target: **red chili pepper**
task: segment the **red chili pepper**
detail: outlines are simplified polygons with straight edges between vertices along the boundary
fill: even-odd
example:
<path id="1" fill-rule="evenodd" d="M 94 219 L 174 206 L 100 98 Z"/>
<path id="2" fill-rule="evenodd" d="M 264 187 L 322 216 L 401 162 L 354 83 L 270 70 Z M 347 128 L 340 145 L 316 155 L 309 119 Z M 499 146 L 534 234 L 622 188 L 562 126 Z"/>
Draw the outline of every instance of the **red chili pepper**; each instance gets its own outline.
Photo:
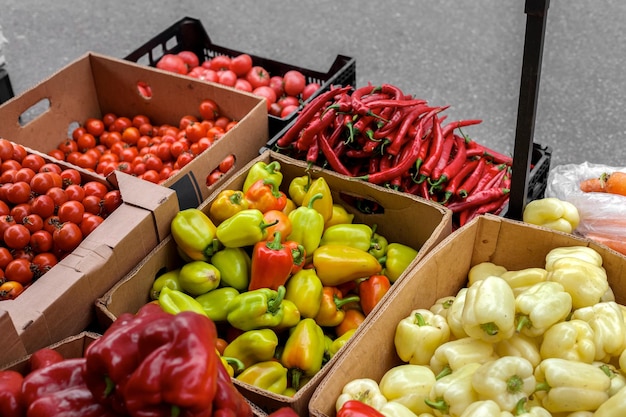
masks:
<path id="1" fill-rule="evenodd" d="M 418 105 L 422 105 L 426 103 L 426 101 L 421 99 L 402 100 L 390 99 L 382 99 L 375 101 L 370 102 L 366 105 L 371 109 L 382 107 L 396 107 L 396 108 L 417 106 Z"/>
<path id="2" fill-rule="evenodd" d="M 388 107 L 392 114 L 386 118 L 389 120 L 385 123 L 374 132 L 373 137 L 375 139 L 381 139 L 390 134 L 400 124 L 404 117 L 408 109 L 402 108 L 396 110 L 392 107 Z"/>
<path id="3" fill-rule="evenodd" d="M 357 400 L 349 400 L 345 402 L 337 413 L 337 417 L 386 417 L 377 410 L 371 406 L 367 404 Z"/>
<path id="4" fill-rule="evenodd" d="M 476 119 L 470 119 L 466 120 L 461 120 L 453 122 L 451 122 L 442 128 L 442 132 L 445 138 L 446 135 L 447 136 L 452 133 L 455 129 L 468 126 L 475 125 L 482 123 L 482 120 Z"/>
<path id="5" fill-rule="evenodd" d="M 299 138 L 293 143 L 296 150 L 303 151 L 308 150 L 315 140 L 321 131 L 331 125 L 335 118 L 336 114 L 335 109 L 329 108 L 320 113 L 318 118 L 316 115 L 313 120 L 304 128 Z"/>
<path id="6" fill-rule="evenodd" d="M 358 284 L 358 288 L 361 307 L 365 315 L 369 315 L 374 308 L 389 290 L 391 286 L 391 284 L 387 276 L 383 275 L 373 275 Z"/>
<path id="7" fill-rule="evenodd" d="M 464 180 L 462 184 L 457 187 L 456 195 L 462 198 L 464 198 L 472 192 L 480 180 L 486 165 L 486 160 L 480 157 L 474 171 Z"/>
<path id="8" fill-rule="evenodd" d="M 339 88 L 331 88 L 329 91 L 322 93 L 316 97 L 307 105 L 302 109 L 294 123 L 276 143 L 278 147 L 284 148 L 292 144 L 298 137 L 298 136 L 310 121 L 315 114 L 325 105 L 327 101 L 331 100 L 335 97 L 351 90 L 351 86 L 347 86 Z"/>
<path id="9" fill-rule="evenodd" d="M 369 106 L 362 101 L 363 97 L 371 94 L 379 90 L 380 87 L 374 86 L 370 84 L 369 85 L 358 88 L 353 92 L 351 96 L 352 100 L 352 105 L 353 111 L 357 114 L 363 115 L 367 115 L 371 112 Z"/>
<path id="10" fill-rule="evenodd" d="M 428 179 L 427 177 L 428 182 L 432 185 L 433 181 L 436 181 L 440 178 L 444 168 L 448 165 L 453 149 L 455 145 L 455 141 L 453 137 L 449 136 L 444 138 L 441 154 Z"/>
<path id="11" fill-rule="evenodd" d="M 350 171 L 346 168 L 340 159 L 338 154 L 331 148 L 330 142 L 335 134 L 341 131 L 337 128 L 331 137 L 332 138 L 327 140 L 324 132 L 321 132 L 318 141 L 321 150 L 324 156 L 331 167 L 335 171 L 341 174 L 346 175 L 350 175 Z"/>
<path id="12" fill-rule="evenodd" d="M 491 160 L 497 164 L 503 164 L 512 165 L 512 157 L 502 154 L 474 141 L 470 140 L 467 147 L 472 149 L 472 153 L 480 152 L 480 155 L 484 156 Z"/>
<path id="13" fill-rule="evenodd" d="M 414 108 L 406 114 L 393 141 L 387 149 L 387 152 L 392 155 L 397 155 L 402 147 L 406 141 L 408 131 L 410 126 L 412 126 L 416 119 L 417 119 L 423 114 L 433 109 L 429 107 L 420 105 Z"/>
<path id="14" fill-rule="evenodd" d="M 320 152 L 319 135 L 317 135 L 314 139 L 313 141 L 308 148 L 305 159 L 309 164 L 316 164 Z"/>
<path id="15" fill-rule="evenodd" d="M 508 194 L 510 190 L 506 188 L 490 188 L 476 193 L 469 196 L 464 200 L 460 202 L 451 203 L 447 207 L 454 212 L 458 212 L 474 208 L 484 204 L 489 203 L 503 195 Z"/>
<path id="16" fill-rule="evenodd" d="M 2 416 L 11 417 L 23 417 L 26 413 L 25 403 L 23 399 L 22 388 L 24 378 L 23 375 L 16 371 L 9 370 L 0 371 L 0 408 Z"/>
<path id="17" fill-rule="evenodd" d="M 433 133 L 429 151 L 424 163 L 420 166 L 418 183 L 426 180 L 430 175 L 432 171 L 437 164 L 443 151 L 444 140 L 445 138 L 441 125 L 436 115 L 433 115 Z"/>
<path id="18" fill-rule="evenodd" d="M 459 136 L 454 135 L 454 139 L 453 140 L 456 145 L 456 153 L 452 160 L 448 164 L 447 161 L 440 174 L 437 178 L 439 171 L 434 174 L 434 178 L 435 182 L 431 183 L 431 190 L 440 187 L 440 185 L 448 181 L 458 175 L 467 159 L 466 158 L 466 154 L 465 139 Z"/>
<path id="19" fill-rule="evenodd" d="M 281 236 L 280 232 L 275 232 L 273 240 L 258 242 L 254 246 L 251 258 L 251 276 L 248 289 L 250 291 L 262 288 L 270 288 L 275 290 L 286 282 L 291 273 L 292 268 L 294 264 L 291 249 L 281 243 Z"/>
<path id="20" fill-rule="evenodd" d="M 467 178 L 469 178 L 470 174 L 474 173 L 481 159 L 474 159 L 468 161 L 464 165 L 458 172 L 457 174 L 452 177 L 446 186 L 444 193 L 444 198 L 443 203 L 445 204 L 452 196 L 456 195 L 462 182 Z"/>
<path id="21" fill-rule="evenodd" d="M 222 363 L 218 361 L 216 378 L 217 382 L 217 389 L 213 400 L 212 413 L 212 417 L 251 417 L 254 415 L 251 407 L 242 394 L 237 390 Z M 210 412 L 207 416 L 211 416 Z"/>

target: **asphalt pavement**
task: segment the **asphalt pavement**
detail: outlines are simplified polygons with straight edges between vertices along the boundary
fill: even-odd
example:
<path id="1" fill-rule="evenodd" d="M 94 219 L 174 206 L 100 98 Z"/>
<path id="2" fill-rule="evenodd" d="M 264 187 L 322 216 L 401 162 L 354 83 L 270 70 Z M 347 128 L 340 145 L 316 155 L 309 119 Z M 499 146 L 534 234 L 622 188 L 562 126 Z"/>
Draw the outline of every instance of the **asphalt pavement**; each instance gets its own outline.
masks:
<path id="1" fill-rule="evenodd" d="M 476 140 L 503 153 L 513 154 L 520 93 L 520 81 L 527 17 L 524 11 L 525 1 L 480 0 L 471 2 L 455 0 L 425 1 L 390 0 L 379 2 L 367 0 L 237 1 L 229 2 L 209 0 L 99 1 L 57 0 L 49 2 L 34 0 L 0 0 L 0 26 L 7 42 L 2 49 L 15 94 L 19 94 L 89 51 L 122 58 L 184 16 L 200 19 L 215 44 L 309 69 L 327 71 L 338 53 L 356 58 L 357 85 L 391 83 L 432 104 L 452 106 L 446 111 L 449 119 L 480 118 L 484 123 L 464 131 Z M 621 167 L 626 165 L 624 112 L 626 97 L 624 82 L 626 31 L 626 3 L 621 0 L 590 2 L 583 0 L 554 0 L 549 3 L 533 141 L 552 148 L 552 165 L 589 162 Z"/>

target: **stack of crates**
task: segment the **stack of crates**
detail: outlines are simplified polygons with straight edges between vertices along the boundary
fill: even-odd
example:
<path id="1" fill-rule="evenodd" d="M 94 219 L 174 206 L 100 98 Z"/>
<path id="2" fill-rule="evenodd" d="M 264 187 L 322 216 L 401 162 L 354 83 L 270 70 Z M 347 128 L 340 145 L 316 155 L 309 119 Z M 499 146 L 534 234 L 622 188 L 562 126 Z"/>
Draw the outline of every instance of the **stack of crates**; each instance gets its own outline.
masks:
<path id="1" fill-rule="evenodd" d="M 0 26 L 0 104 L 11 99 L 14 95 L 12 87 L 10 82 L 9 75 L 5 67 L 5 59 L 3 51 L 3 45 L 7 42 L 2 33 L 2 29 Z"/>

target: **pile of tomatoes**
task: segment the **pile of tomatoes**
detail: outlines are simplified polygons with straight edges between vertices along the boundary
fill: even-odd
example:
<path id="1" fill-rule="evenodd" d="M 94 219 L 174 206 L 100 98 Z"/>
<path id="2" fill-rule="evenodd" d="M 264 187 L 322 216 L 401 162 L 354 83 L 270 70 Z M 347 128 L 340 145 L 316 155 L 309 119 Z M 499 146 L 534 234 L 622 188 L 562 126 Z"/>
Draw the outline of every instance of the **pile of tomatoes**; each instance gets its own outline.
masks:
<path id="1" fill-rule="evenodd" d="M 63 168 L 39 155 L 27 152 L 25 148 L 6 139 L 0 137 L 0 300 L 15 298 L 32 282 L 40 277 L 57 264 L 59 260 L 72 251 L 112 212 L 123 202 L 119 190 L 111 190 L 105 183 L 82 176 L 78 170 L 71 168 Z"/>
<path id="2" fill-rule="evenodd" d="M 321 87 L 317 82 L 306 83 L 306 77 L 299 71 L 294 69 L 281 74 L 271 74 L 262 66 L 254 64 L 251 56 L 247 54 L 240 54 L 232 58 L 225 55 L 218 55 L 201 63 L 197 55 L 191 51 L 182 51 L 175 54 L 166 54 L 157 62 L 156 67 L 165 70 L 207 81 L 214 82 L 258 95 L 266 99 L 269 114 L 277 117 L 284 118 L 296 111 L 302 103 L 312 96 Z"/>
<path id="3" fill-rule="evenodd" d="M 199 115 L 183 115 L 177 124 L 154 124 L 147 115 L 124 116 L 108 113 L 101 118 L 89 118 L 80 126 L 73 129 L 71 136 L 60 142 L 56 148 L 48 153 L 51 156 L 105 176 L 117 170 L 154 183 L 160 184 L 169 179 L 238 123 L 227 116 L 220 115 L 218 104 L 212 99 L 205 99 L 198 106 Z"/>

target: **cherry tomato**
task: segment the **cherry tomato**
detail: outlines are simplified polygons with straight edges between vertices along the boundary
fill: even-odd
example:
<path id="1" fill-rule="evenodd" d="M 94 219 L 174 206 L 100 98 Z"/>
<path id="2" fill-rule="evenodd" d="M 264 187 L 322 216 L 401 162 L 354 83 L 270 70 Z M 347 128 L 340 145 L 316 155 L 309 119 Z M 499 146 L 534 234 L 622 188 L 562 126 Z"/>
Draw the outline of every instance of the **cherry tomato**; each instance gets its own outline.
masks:
<path id="1" fill-rule="evenodd" d="M 15 181 L 17 182 L 19 181 L 29 183 L 35 175 L 36 173 L 35 171 L 29 168 L 28 168 L 23 167 L 18 170 L 17 171 L 15 175 Z"/>
<path id="2" fill-rule="evenodd" d="M 43 275 L 58 263 L 58 259 L 56 255 L 51 252 L 43 252 L 34 256 L 31 262 L 35 267 L 36 271 L 34 272 L 39 276 Z"/>
<path id="3" fill-rule="evenodd" d="M 57 208 L 68 200 L 67 194 L 64 189 L 63 189 L 59 187 L 51 187 L 46 193 L 47 196 L 51 197 L 54 203 L 55 209 Z"/>
<path id="4" fill-rule="evenodd" d="M 157 68 L 167 71 L 185 75 L 188 72 L 188 68 L 183 58 L 177 55 L 173 54 L 164 54 L 158 61 L 156 65 Z"/>
<path id="5" fill-rule="evenodd" d="M 7 160 L 11 159 L 13 155 L 13 145 L 9 140 L 2 138 L 0 138 L 0 160 L 4 161 Z"/>
<path id="6" fill-rule="evenodd" d="M 32 213 L 27 215 L 23 218 L 21 222 L 28 230 L 32 234 L 42 229 L 43 227 L 43 218 L 37 214 L 32 214 Z"/>
<path id="7" fill-rule="evenodd" d="M 47 172 L 37 172 L 29 182 L 32 192 L 41 195 L 45 194 L 50 188 L 56 186 L 55 181 L 51 173 Z"/>
<path id="8" fill-rule="evenodd" d="M 83 206 L 85 211 L 94 214 L 99 215 L 103 214 L 103 199 L 95 195 L 87 195 L 82 201 Z"/>
<path id="9" fill-rule="evenodd" d="M 30 357 L 28 361 L 30 366 L 29 372 L 32 372 L 36 370 L 44 368 L 48 366 L 62 361 L 65 359 L 63 355 L 57 351 L 53 349 L 49 348 L 41 348 L 34 352 Z"/>
<path id="10" fill-rule="evenodd" d="M 69 200 L 79 201 L 83 200 L 85 196 L 85 192 L 84 190 L 80 185 L 76 184 L 70 184 L 72 185 L 68 185 L 65 189 L 67 196 Z"/>
<path id="11" fill-rule="evenodd" d="M 79 201 L 73 200 L 69 200 L 59 206 L 57 214 L 61 222 L 72 222 L 78 224 L 82 221 L 85 210 L 84 205 Z"/>
<path id="12" fill-rule="evenodd" d="M 24 258 L 18 258 L 13 260 L 6 266 L 5 271 L 5 276 L 8 281 L 15 281 L 23 285 L 31 283 L 34 276 L 34 272 L 30 261 Z"/>
<path id="13" fill-rule="evenodd" d="M 62 171 L 60 175 L 63 181 L 63 185 L 66 187 L 72 184 L 75 184 L 80 185 L 82 181 L 81 173 L 77 170 L 72 168 L 67 168 Z"/>
<path id="14" fill-rule="evenodd" d="M 96 181 L 87 181 L 83 186 L 86 196 L 93 195 L 97 196 L 102 199 L 107 192 L 109 191 L 106 185 L 100 182 Z"/>
<path id="15" fill-rule="evenodd" d="M 40 216 L 44 219 L 54 214 L 55 206 L 54 200 L 48 195 L 41 195 L 33 198 L 30 204 L 31 208 L 31 212 Z"/>
<path id="16" fill-rule="evenodd" d="M 239 77 L 243 77 L 249 72 L 253 65 L 252 57 L 249 55 L 244 53 L 232 58 L 229 67 L 230 71 L 231 70 Z"/>
<path id="17" fill-rule="evenodd" d="M 235 156 L 232 154 L 230 154 L 221 161 L 218 167 L 219 170 L 224 173 L 228 172 L 233 166 L 235 162 Z"/>
<path id="18" fill-rule="evenodd" d="M 0 269 L 3 270 L 5 269 L 9 262 L 13 260 L 14 258 L 10 250 L 4 246 L 0 246 Z"/>
<path id="19" fill-rule="evenodd" d="M 11 209 L 10 208 L 4 201 L 0 200 L 0 216 L 9 214 Z"/>
<path id="20" fill-rule="evenodd" d="M 27 246 L 29 242 L 30 238 L 30 232 L 27 227 L 22 224 L 13 224 L 6 228 L 3 235 L 3 239 L 6 246 L 12 249 L 21 249 Z"/>
<path id="21" fill-rule="evenodd" d="M 82 233 L 78 224 L 71 222 L 65 222 L 53 232 L 53 241 L 56 248 L 64 252 L 71 252 L 79 245 L 83 238 Z"/>
<path id="22" fill-rule="evenodd" d="M 262 86 L 269 86 L 270 80 L 270 74 L 263 67 L 259 66 L 254 66 L 248 72 L 245 77 L 248 82 L 252 85 L 253 89 Z"/>
<path id="23" fill-rule="evenodd" d="M 88 236 L 92 231 L 104 221 L 102 217 L 97 215 L 91 214 L 91 215 L 84 217 L 80 224 L 80 228 L 82 233 L 84 237 Z"/>
<path id="24" fill-rule="evenodd" d="M 0 300 L 9 300 L 14 299 L 21 294 L 25 290 L 22 284 L 16 281 L 6 281 L 0 285 Z"/>
<path id="25" fill-rule="evenodd" d="M 298 110 L 299 106 L 297 105 L 290 105 L 283 107 L 283 108 L 280 115 L 281 118 L 285 118 L 292 114 L 294 112 Z"/>
<path id="26" fill-rule="evenodd" d="M 105 194 L 103 200 L 102 205 L 107 215 L 111 214 L 114 210 L 118 208 L 123 202 L 120 191 L 118 190 L 111 190 Z"/>
<path id="27" fill-rule="evenodd" d="M 215 101 L 211 99 L 203 99 L 199 105 L 199 112 L 203 120 L 212 120 L 216 119 L 219 115 L 219 107 Z"/>
<path id="28" fill-rule="evenodd" d="M 96 118 L 87 118 L 84 124 L 86 131 L 90 134 L 97 137 L 103 134 L 105 130 L 105 124 L 103 120 Z"/>
<path id="29" fill-rule="evenodd" d="M 218 169 L 216 169 L 209 174 L 206 179 L 206 184 L 208 188 L 217 182 L 218 182 L 221 177 L 225 174 Z"/>
<path id="30" fill-rule="evenodd" d="M 53 247 L 53 243 L 52 234 L 46 230 L 42 229 L 32 233 L 29 242 L 31 249 L 37 254 L 50 251 Z"/>
<path id="31" fill-rule="evenodd" d="M 235 83 L 234 87 L 239 90 L 248 92 L 252 92 L 253 89 L 252 86 L 246 79 L 242 78 L 237 78 L 235 82 Z"/>
<path id="32" fill-rule="evenodd" d="M 61 174 L 62 170 L 62 168 L 58 165 L 56 163 L 52 163 L 50 162 L 51 163 L 46 163 L 40 167 L 39 171 L 37 172 L 49 172 L 54 173 Z"/>
<path id="33" fill-rule="evenodd" d="M 21 182 L 16 182 L 6 187 L 6 195 L 8 202 L 15 204 L 25 203 L 28 202 L 31 196 L 31 188 L 28 182 L 19 181 Z"/>
<path id="34" fill-rule="evenodd" d="M 29 154 L 23 158 L 21 165 L 25 168 L 29 168 L 38 173 L 41 168 L 46 162 L 42 156 L 35 154 Z"/>
<path id="35" fill-rule="evenodd" d="M 282 97 L 278 100 L 277 101 L 283 108 L 288 106 L 291 105 L 297 106 L 301 105 L 297 97 L 291 96 L 284 96 L 286 97 Z"/>
<path id="36" fill-rule="evenodd" d="M 24 218 L 32 213 L 32 208 L 30 204 L 26 203 L 21 203 L 23 204 L 18 204 L 12 207 L 9 214 L 12 216 L 16 223 L 23 223 Z"/>
<path id="37" fill-rule="evenodd" d="M 268 112 L 269 114 L 277 117 L 281 117 L 281 114 L 283 109 L 281 105 L 276 102 L 275 102 L 271 104 L 268 110 Z"/>

